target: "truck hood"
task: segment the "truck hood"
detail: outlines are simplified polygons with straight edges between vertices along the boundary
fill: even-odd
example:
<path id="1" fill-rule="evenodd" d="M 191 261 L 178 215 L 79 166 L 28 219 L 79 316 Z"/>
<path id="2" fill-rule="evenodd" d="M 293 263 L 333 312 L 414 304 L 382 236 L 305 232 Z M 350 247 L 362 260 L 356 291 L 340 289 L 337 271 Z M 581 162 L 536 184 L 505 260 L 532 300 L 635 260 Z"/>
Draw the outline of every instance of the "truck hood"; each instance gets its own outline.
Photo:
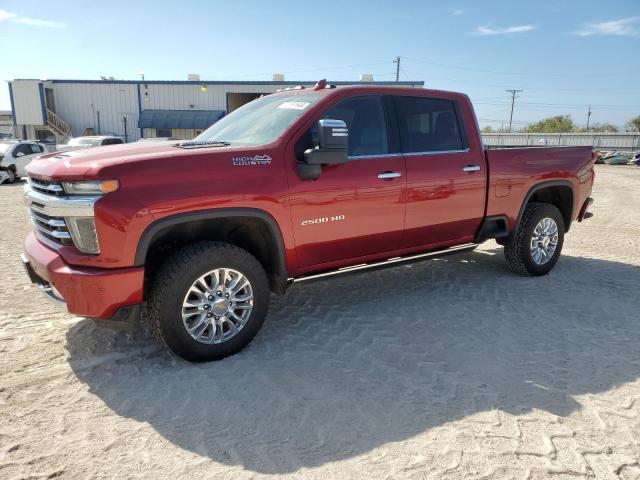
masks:
<path id="1" fill-rule="evenodd" d="M 123 144 L 51 153 L 39 156 L 27 166 L 27 173 L 31 176 L 52 180 L 67 179 L 98 178 L 101 170 L 121 164 L 154 160 L 160 158 L 166 158 L 183 155 L 185 150 L 173 146 L 180 142 L 143 142 L 139 143 Z"/>

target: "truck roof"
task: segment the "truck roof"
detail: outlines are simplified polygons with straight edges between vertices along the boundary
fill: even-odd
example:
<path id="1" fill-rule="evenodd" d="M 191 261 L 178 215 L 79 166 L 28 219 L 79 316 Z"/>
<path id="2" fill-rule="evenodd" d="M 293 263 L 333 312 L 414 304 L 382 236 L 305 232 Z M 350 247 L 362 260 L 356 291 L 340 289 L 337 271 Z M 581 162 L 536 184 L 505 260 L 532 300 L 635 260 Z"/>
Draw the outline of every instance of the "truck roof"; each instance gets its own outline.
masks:
<path id="1" fill-rule="evenodd" d="M 311 94 L 328 95 L 333 95 L 344 91 L 370 93 L 385 93 L 389 94 L 398 93 L 406 95 L 433 96 L 443 96 L 469 98 L 466 94 L 452 91 L 403 86 L 371 85 L 349 85 L 339 86 L 327 84 L 325 88 L 319 88 L 299 86 L 279 90 L 271 95 L 307 95 Z"/>

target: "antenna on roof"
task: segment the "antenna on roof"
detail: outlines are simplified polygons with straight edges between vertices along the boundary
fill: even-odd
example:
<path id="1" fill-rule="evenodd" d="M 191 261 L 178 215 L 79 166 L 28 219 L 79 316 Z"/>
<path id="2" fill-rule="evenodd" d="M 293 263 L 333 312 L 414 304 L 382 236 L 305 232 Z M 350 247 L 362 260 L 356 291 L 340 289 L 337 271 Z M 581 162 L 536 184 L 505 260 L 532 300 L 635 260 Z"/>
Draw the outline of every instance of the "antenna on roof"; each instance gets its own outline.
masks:
<path id="1" fill-rule="evenodd" d="M 325 89 L 326 87 L 327 82 L 326 79 L 321 79 L 315 84 L 314 89 L 314 90 L 318 90 Z"/>

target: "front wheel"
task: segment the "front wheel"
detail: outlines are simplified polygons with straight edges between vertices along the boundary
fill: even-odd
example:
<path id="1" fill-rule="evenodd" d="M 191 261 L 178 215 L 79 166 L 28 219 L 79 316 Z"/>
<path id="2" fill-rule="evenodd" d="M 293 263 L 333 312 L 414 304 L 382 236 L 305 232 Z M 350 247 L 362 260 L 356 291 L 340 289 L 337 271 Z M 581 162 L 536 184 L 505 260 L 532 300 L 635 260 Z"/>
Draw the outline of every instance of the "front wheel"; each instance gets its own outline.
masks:
<path id="1" fill-rule="evenodd" d="M 527 205 L 515 233 L 509 242 L 505 244 L 504 252 L 506 261 L 510 269 L 516 273 L 523 275 L 541 276 L 546 274 L 553 269 L 559 258 L 562 249 L 564 238 L 564 220 L 558 208 L 550 204 L 534 202 Z"/>
<path id="2" fill-rule="evenodd" d="M 263 324 L 269 304 L 269 286 L 266 273 L 258 260 L 246 251 L 233 245 L 217 242 L 199 242 L 187 246 L 177 251 L 163 264 L 154 277 L 148 303 L 148 316 L 155 334 L 176 354 L 186 360 L 194 362 L 218 360 L 238 352 L 251 342 Z"/>
<path id="3" fill-rule="evenodd" d="M 11 167 L 4 170 L 7 175 L 7 182 L 11 184 L 15 182 L 18 178 L 15 171 Z"/>

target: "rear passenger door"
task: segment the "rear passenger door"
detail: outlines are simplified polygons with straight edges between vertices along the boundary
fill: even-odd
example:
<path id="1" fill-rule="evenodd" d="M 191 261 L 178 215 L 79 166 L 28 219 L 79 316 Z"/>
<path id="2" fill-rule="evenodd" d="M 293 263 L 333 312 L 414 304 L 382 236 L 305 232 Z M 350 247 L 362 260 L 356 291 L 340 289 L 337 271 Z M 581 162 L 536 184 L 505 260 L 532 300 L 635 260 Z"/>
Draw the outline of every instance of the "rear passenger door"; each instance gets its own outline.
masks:
<path id="1" fill-rule="evenodd" d="M 403 247 L 426 246 L 438 246 L 453 243 L 471 242 L 481 223 L 484 215 L 486 173 L 483 152 L 470 151 L 461 113 L 456 101 L 442 98 L 417 97 L 396 95 L 394 100 L 402 150 L 405 159 L 407 182 L 406 224 Z"/>

